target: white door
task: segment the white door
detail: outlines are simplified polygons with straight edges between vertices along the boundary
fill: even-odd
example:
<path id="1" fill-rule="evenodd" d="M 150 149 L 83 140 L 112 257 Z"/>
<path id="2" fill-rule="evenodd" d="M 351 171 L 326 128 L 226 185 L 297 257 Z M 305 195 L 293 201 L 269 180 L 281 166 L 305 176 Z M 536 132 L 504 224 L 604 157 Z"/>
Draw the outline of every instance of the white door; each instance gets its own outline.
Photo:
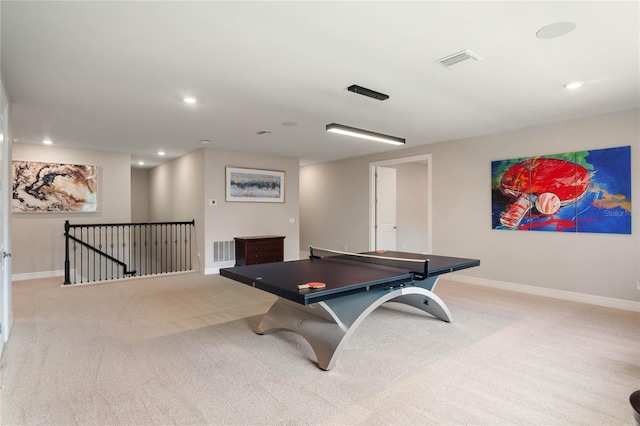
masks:
<path id="1" fill-rule="evenodd" d="M 397 232 L 396 219 L 396 169 L 384 167 L 376 167 L 376 229 L 376 240 L 375 250 L 396 250 L 396 236 Z"/>

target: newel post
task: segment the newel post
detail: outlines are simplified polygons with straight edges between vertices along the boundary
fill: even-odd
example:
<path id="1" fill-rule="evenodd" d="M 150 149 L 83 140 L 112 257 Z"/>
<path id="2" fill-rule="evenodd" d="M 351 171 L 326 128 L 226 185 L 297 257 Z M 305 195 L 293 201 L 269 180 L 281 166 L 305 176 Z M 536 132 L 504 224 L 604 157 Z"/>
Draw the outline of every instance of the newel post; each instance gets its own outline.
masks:
<path id="1" fill-rule="evenodd" d="M 69 248 L 69 233 L 70 225 L 69 220 L 65 220 L 65 259 L 64 266 L 65 276 L 64 285 L 71 284 L 70 277 L 70 271 Z"/>

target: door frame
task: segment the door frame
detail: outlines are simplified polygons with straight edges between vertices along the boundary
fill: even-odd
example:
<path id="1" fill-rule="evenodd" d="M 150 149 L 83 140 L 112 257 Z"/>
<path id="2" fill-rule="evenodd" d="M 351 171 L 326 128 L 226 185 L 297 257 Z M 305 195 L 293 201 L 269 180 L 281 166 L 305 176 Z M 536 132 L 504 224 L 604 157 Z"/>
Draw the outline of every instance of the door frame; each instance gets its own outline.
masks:
<path id="1" fill-rule="evenodd" d="M 393 167 L 378 166 L 374 168 L 375 186 L 375 202 L 374 237 L 373 246 L 375 250 L 385 249 L 395 251 L 397 248 L 397 192 L 397 169 Z M 387 195 L 383 192 L 381 195 L 381 180 L 387 179 L 389 178 L 381 178 L 381 174 L 384 175 L 385 173 L 389 173 L 393 175 L 393 220 L 393 245 L 389 245 L 381 246 L 380 242 L 381 222 L 380 211 L 382 206 L 387 203 L 381 203 L 381 198 L 385 201 L 391 201 L 391 199 L 386 199 Z M 389 232 L 388 228 L 385 232 Z"/>
<path id="2" fill-rule="evenodd" d="M 369 246 L 370 251 L 375 249 L 375 233 L 376 209 L 375 202 L 376 196 L 375 173 L 376 167 L 381 167 L 405 163 L 422 162 L 426 161 L 427 165 L 427 183 L 426 187 L 427 195 L 427 230 L 428 228 L 427 243 L 428 253 L 432 253 L 432 170 L 432 154 L 423 154 L 412 156 L 392 159 L 373 162 L 369 163 Z"/>
<path id="3" fill-rule="evenodd" d="M 12 175 L 12 151 L 11 147 L 12 141 L 9 123 L 9 107 L 8 100 L 3 83 L 0 78 L 0 112 L 2 115 L 2 129 L 3 138 L 0 171 L 0 183 L 1 187 L 0 192 L 1 197 L 0 202 L 0 222 L 3 251 L 10 255 L 11 251 L 11 207 L 10 209 L 12 197 L 11 194 L 12 187 L 11 183 Z M 0 335 L 0 353 L 1 353 L 5 342 L 8 340 L 13 320 L 12 301 L 12 296 L 11 291 L 12 285 L 11 278 L 12 274 L 11 261 L 11 257 L 5 257 L 4 253 L 0 253 L 0 261 L 3 265 L 0 269 L 0 302 L 2 305 L 0 309 L 2 329 Z"/>

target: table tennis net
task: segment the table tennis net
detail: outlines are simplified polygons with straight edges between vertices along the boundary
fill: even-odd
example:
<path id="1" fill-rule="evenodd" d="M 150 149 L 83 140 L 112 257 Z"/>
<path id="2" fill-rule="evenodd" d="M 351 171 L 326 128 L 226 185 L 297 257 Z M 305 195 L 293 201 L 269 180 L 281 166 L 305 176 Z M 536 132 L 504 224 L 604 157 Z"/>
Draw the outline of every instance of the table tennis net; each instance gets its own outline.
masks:
<path id="1" fill-rule="evenodd" d="M 428 273 L 428 268 L 429 260 L 419 259 L 393 257 L 385 256 L 384 253 L 379 254 L 375 253 L 353 253 L 321 248 L 310 246 L 310 258 L 329 258 L 347 261 L 360 262 L 408 270 L 415 274 L 419 278 L 426 278 Z"/>

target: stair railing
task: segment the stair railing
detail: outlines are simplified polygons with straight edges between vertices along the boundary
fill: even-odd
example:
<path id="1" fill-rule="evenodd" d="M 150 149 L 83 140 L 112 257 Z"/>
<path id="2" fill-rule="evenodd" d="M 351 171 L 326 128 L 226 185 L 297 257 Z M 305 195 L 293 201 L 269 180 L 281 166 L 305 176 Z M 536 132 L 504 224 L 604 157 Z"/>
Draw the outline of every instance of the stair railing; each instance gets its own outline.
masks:
<path id="1" fill-rule="evenodd" d="M 193 269 L 192 260 L 195 221 L 181 222 L 129 223 L 101 224 L 72 224 L 67 220 L 65 224 L 65 284 L 73 284 L 117 279 L 134 276 L 143 276 L 174 272 L 189 271 Z"/>

